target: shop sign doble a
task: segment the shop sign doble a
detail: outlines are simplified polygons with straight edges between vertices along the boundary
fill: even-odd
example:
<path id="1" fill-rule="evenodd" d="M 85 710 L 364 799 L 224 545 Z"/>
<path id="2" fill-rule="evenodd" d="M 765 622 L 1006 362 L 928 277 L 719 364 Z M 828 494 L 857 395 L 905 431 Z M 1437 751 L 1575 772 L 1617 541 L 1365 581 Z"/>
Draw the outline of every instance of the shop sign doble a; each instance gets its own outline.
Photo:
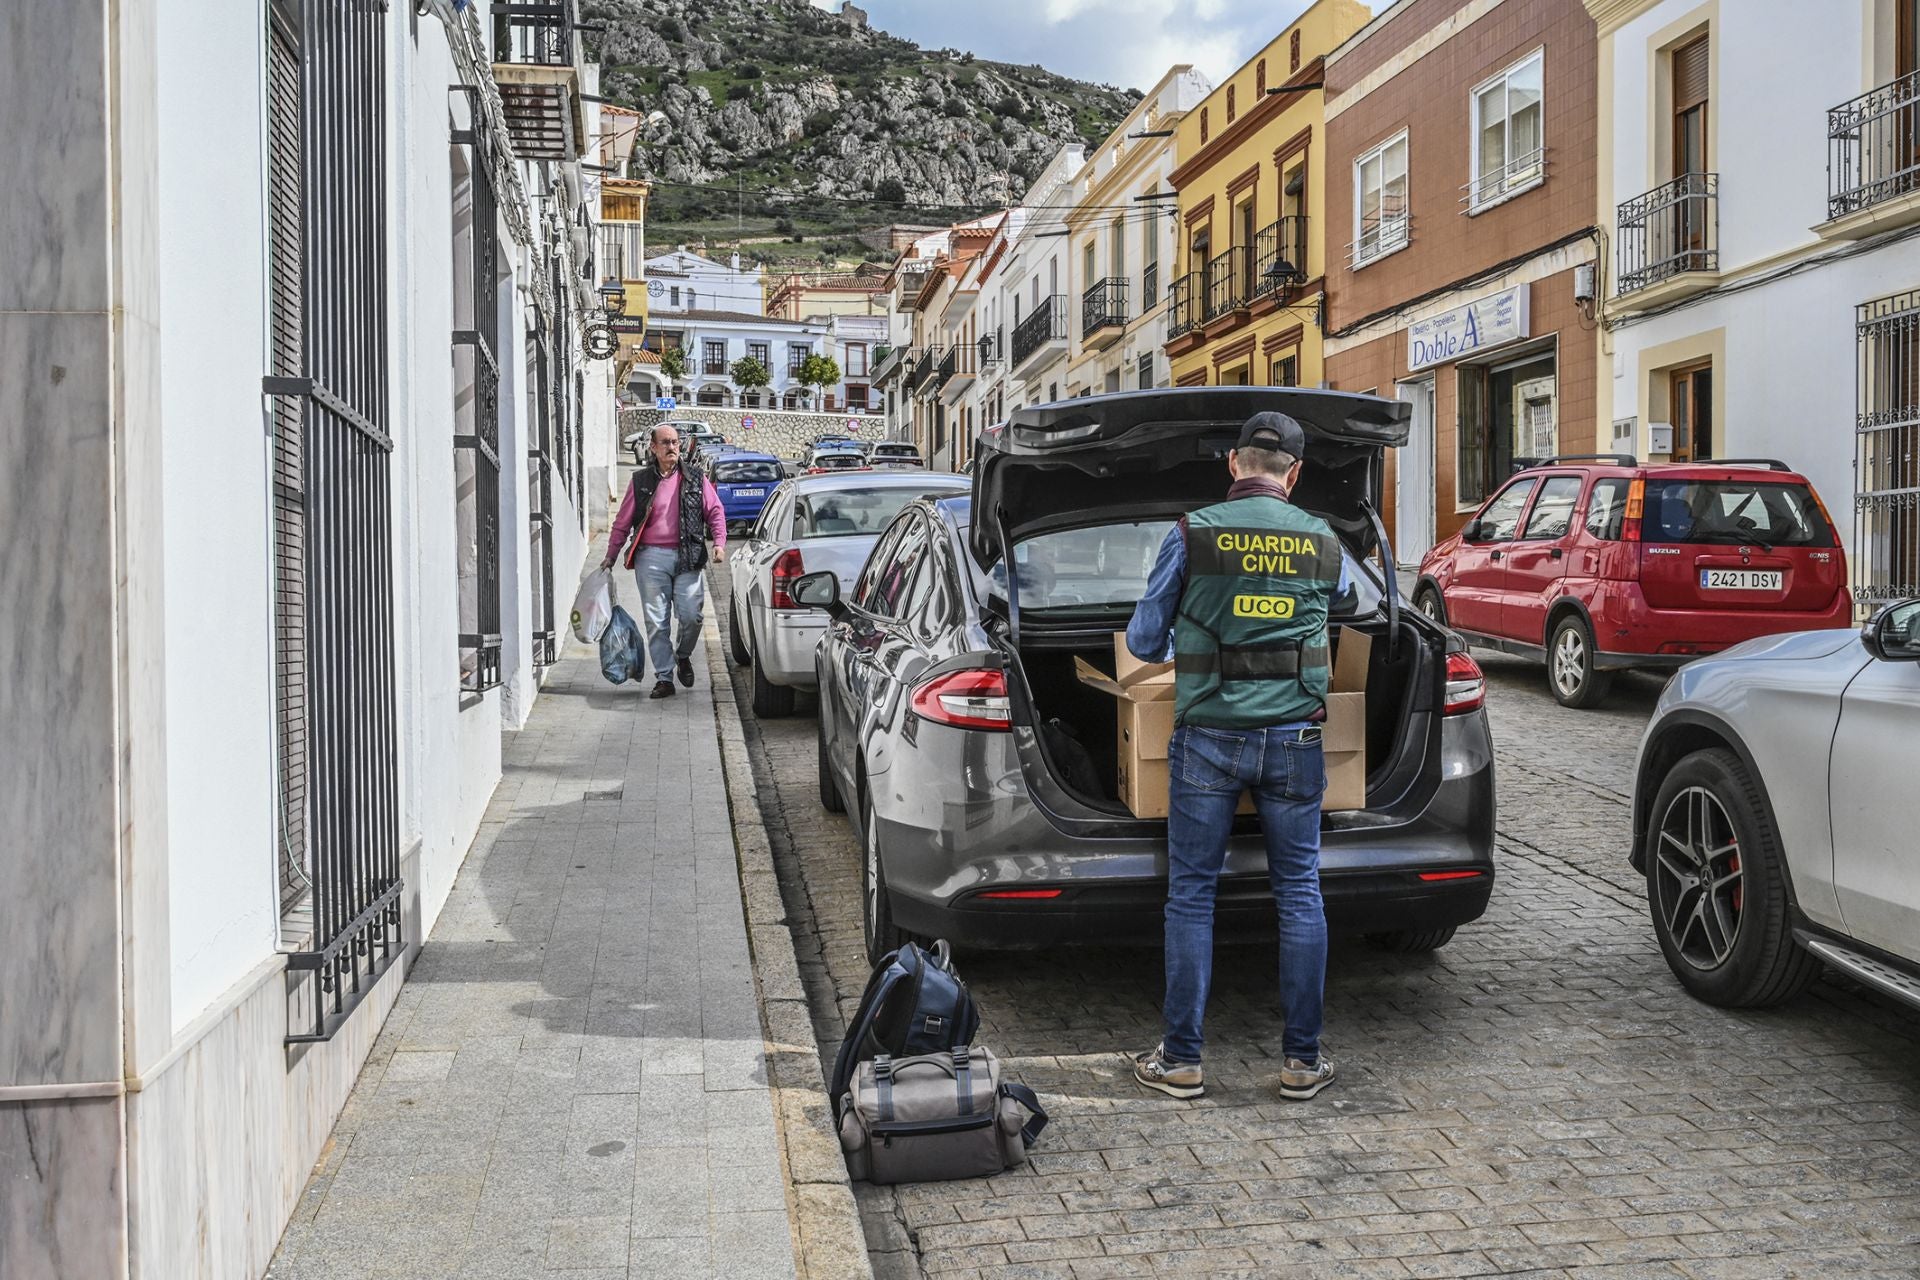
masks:
<path id="1" fill-rule="evenodd" d="M 1408 369 L 1415 370 L 1450 361 L 1529 336 L 1528 285 L 1521 285 L 1414 323 L 1408 327 Z"/>

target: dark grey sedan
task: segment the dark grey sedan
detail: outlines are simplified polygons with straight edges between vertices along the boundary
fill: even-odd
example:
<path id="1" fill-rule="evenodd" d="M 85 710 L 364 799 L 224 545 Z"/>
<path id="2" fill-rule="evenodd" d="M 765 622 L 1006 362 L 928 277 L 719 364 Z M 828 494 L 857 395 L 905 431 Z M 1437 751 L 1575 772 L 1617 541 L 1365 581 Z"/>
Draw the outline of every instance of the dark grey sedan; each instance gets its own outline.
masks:
<path id="1" fill-rule="evenodd" d="M 1432 950 L 1485 911 L 1493 883 L 1494 763 L 1479 671 L 1454 635 L 1401 603 L 1374 562 L 1394 563 L 1372 503 L 1384 450 L 1406 439 L 1405 406 L 1368 396 L 1262 387 L 1106 395 L 1022 410 L 982 437 L 971 497 L 916 500 L 889 525 L 846 597 L 831 572 L 796 581 L 795 601 L 827 610 L 831 621 L 818 649 L 820 798 L 829 810 L 851 809 L 862 844 L 866 942 L 875 959 L 913 934 L 993 947 L 1157 937 L 1166 888 L 1166 820 L 1136 818 L 1118 798 L 1115 700 L 1075 677 L 1076 657 L 1112 670 L 1113 633 L 1124 628 L 1143 592 L 1157 543 L 1182 513 L 1222 499 L 1228 481 L 1224 458 L 1251 412 L 1279 408 L 1309 429 L 1308 469 L 1294 500 L 1324 516 L 1341 535 L 1354 588 L 1336 603 L 1335 621 L 1373 636 L 1367 691 L 1366 807 L 1323 817 L 1323 890 L 1330 924 L 1405 951 Z M 1223 926 L 1273 920 L 1263 841 L 1251 816 L 1238 818 L 1218 899 Z"/>

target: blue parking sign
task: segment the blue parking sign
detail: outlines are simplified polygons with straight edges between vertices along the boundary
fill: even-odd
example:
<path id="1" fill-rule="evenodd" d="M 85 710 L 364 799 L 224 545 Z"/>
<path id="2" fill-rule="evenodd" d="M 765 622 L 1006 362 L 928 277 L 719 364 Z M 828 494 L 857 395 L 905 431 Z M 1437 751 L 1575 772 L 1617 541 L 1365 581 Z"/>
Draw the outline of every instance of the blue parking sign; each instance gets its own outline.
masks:
<path id="1" fill-rule="evenodd" d="M 655 408 L 662 411 L 674 411 L 677 407 L 677 399 L 671 396 L 656 397 Z"/>

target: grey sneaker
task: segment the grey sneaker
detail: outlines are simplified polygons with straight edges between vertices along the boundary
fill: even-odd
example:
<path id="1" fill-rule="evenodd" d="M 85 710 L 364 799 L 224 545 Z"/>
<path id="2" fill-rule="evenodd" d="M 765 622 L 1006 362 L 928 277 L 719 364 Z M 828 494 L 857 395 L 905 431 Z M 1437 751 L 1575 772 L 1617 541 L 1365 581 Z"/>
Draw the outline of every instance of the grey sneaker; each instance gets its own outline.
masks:
<path id="1" fill-rule="evenodd" d="M 1284 1060 L 1279 1093 L 1282 1097 L 1291 1100 L 1305 1100 L 1311 1098 L 1335 1081 L 1335 1069 L 1332 1060 L 1323 1053 L 1311 1067 L 1298 1058 L 1288 1058 Z"/>
<path id="2" fill-rule="evenodd" d="M 1191 1099 L 1204 1095 L 1203 1071 L 1199 1063 L 1177 1063 L 1167 1059 L 1163 1043 L 1150 1052 L 1139 1055 L 1133 1059 L 1133 1071 L 1135 1079 L 1144 1086 L 1161 1092 L 1178 1099 Z"/>

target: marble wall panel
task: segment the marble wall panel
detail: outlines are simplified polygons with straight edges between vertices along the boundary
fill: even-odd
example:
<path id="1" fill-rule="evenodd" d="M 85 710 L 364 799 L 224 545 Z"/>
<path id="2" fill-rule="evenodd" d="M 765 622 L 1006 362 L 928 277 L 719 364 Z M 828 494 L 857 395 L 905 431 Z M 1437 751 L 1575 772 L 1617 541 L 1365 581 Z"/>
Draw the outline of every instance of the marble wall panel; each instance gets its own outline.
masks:
<path id="1" fill-rule="evenodd" d="M 0 901 L 0 1086 L 110 1081 L 121 1078 L 117 893 L 114 674 L 116 664 L 109 321 L 105 314 L 34 315 L 0 312 L 0 547 L 0 595 L 10 619 L 0 630 L 0 837 L 0 865 L 8 887 Z"/>
<path id="2" fill-rule="evenodd" d="M 124 1274 L 124 1173 L 121 1162 L 122 1099 L 114 1098 L 0 1104 L 0 1278 L 115 1277 Z"/>
<path id="3" fill-rule="evenodd" d="M 60 3 L 9 4 L 0 9 L 0 158 L 0 273 L 0 311 L 105 310 L 109 304 L 108 182 L 105 25 L 99 0 L 64 0 Z"/>

